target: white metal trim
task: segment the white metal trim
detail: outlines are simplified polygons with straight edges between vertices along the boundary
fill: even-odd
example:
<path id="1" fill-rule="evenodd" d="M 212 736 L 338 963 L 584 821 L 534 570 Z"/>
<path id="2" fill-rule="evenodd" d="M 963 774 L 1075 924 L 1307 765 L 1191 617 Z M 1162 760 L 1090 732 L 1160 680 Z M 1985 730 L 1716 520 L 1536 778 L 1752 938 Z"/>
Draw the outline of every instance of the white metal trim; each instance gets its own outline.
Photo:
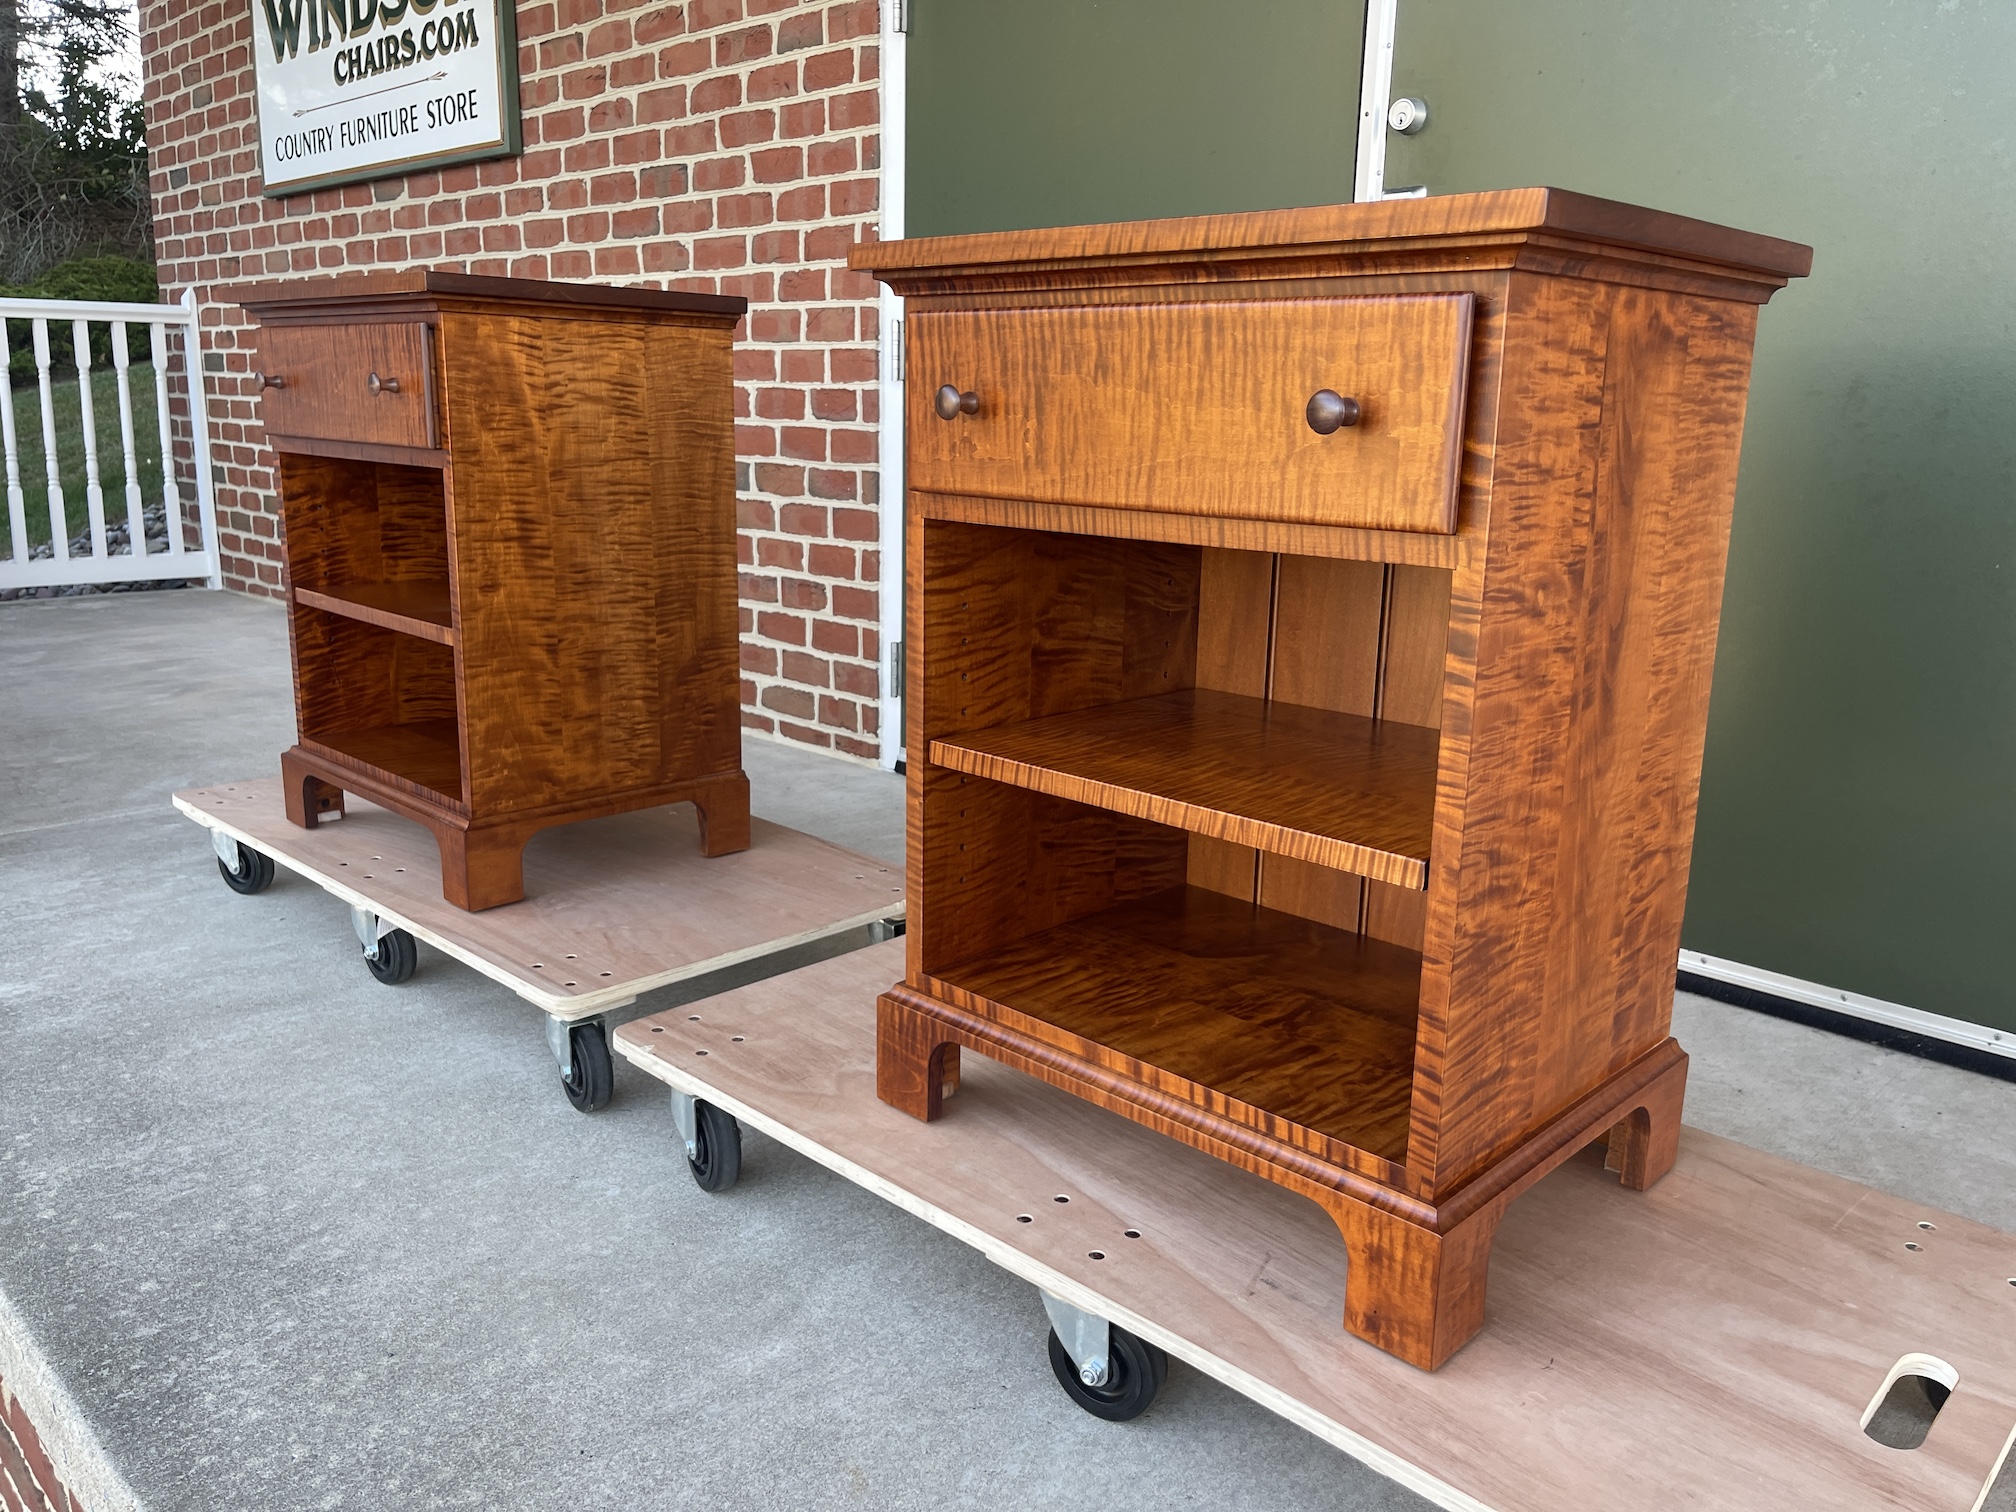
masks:
<path id="1" fill-rule="evenodd" d="M 1386 117 L 1391 86 L 1398 0 L 1367 0 L 1364 54 L 1361 69 L 1361 91 L 1353 197 L 1356 202 L 1371 202 L 1383 199 L 1387 132 Z"/>
<path id="2" fill-rule="evenodd" d="M 878 388 L 880 411 L 878 462 L 880 481 L 879 526 L 879 764 L 892 771 L 902 757 L 902 699 L 896 695 L 903 642 L 905 562 L 905 435 L 902 374 L 903 300 L 883 285 L 878 298 L 879 345 Z M 879 239 L 892 242 L 903 237 L 906 188 L 907 40 L 902 0 L 886 0 L 881 8 L 881 53 L 882 93 Z"/>
<path id="3" fill-rule="evenodd" d="M 1948 1017 L 1697 952 L 1680 950 L 1678 969 L 1724 983 L 1996 1055 L 2016 1059 L 2016 1033 Z"/>

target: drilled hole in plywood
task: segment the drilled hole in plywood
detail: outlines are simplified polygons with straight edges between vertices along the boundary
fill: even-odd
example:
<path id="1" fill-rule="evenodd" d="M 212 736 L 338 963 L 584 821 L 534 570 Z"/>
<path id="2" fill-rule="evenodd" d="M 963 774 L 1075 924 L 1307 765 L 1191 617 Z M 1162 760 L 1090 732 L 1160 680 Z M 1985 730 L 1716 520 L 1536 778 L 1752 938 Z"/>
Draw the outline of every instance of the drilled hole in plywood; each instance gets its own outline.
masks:
<path id="1" fill-rule="evenodd" d="M 1929 1221 L 1921 1221 L 1916 1225 L 1921 1231 L 1932 1232 L 1936 1230 L 1936 1224 Z"/>
<path id="2" fill-rule="evenodd" d="M 1907 1251 L 1916 1252 L 1922 1252 L 1923 1246 L 1915 1241 L 1906 1241 L 1904 1247 Z"/>
<path id="3" fill-rule="evenodd" d="M 688 1022 L 701 1022 L 701 1016 L 699 1015 L 688 1015 Z"/>
<path id="4" fill-rule="evenodd" d="M 1016 1220 L 1018 1223 L 1027 1224 L 1033 1223 L 1033 1215 L 1025 1214 L 1017 1216 Z"/>
<path id="5" fill-rule="evenodd" d="M 653 1026 L 650 1032 L 657 1034 L 661 1034 L 665 1031 L 662 1026 Z"/>
<path id="6" fill-rule="evenodd" d="M 710 1052 L 705 1049 L 697 1049 L 694 1051 L 694 1055 L 703 1057 L 708 1055 Z"/>
<path id="7" fill-rule="evenodd" d="M 545 963 L 541 962 L 534 962 L 532 965 L 532 969 L 545 969 Z"/>
<path id="8" fill-rule="evenodd" d="M 1060 1204 L 1067 1204 L 1070 1200 L 1069 1196 L 1060 1194 L 1053 1198 L 1053 1202 Z"/>
<path id="9" fill-rule="evenodd" d="M 1862 1415 L 1861 1428 L 1873 1441 L 1898 1450 L 1915 1450 L 1923 1444 L 1936 1419 L 1960 1380 L 1952 1365 L 1929 1355 L 1913 1353 L 1902 1356 L 1889 1372 Z"/>
<path id="10" fill-rule="evenodd" d="M 1088 1252 L 1088 1258 L 1097 1261 L 1102 1261 L 1106 1258 L 1105 1252 L 1098 1250 Z"/>
<path id="11" fill-rule="evenodd" d="M 572 960 L 579 959 L 577 955 L 570 953 L 564 957 L 568 960 Z"/>
<path id="12" fill-rule="evenodd" d="M 609 978 L 614 974 L 608 971 L 604 971 L 599 973 L 600 978 Z"/>
<path id="13" fill-rule="evenodd" d="M 735 1036 L 731 1036 L 731 1042 L 736 1043 L 741 1043 L 746 1041 L 744 1036 L 737 1035 Z"/>
<path id="14" fill-rule="evenodd" d="M 566 981 L 563 986 L 570 988 L 576 987 L 578 984 L 574 981 Z"/>
<path id="15" fill-rule="evenodd" d="M 1131 1239 L 1138 1239 L 1142 1236 L 1139 1230 L 1130 1228 L 1124 1231 L 1124 1237 Z"/>

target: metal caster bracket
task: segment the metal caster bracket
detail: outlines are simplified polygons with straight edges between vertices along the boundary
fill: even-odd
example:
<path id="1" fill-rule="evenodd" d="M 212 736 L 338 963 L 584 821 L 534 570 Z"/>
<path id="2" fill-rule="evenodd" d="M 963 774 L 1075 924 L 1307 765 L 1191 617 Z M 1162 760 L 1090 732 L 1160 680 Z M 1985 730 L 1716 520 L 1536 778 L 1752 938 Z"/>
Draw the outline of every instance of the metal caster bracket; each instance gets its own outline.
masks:
<path id="1" fill-rule="evenodd" d="M 872 921 L 868 927 L 870 941 L 874 943 L 881 943 L 891 939 L 903 936 L 906 932 L 906 922 L 904 918 L 899 917 Z"/>
<path id="2" fill-rule="evenodd" d="M 398 926 L 359 906 L 352 905 L 350 910 L 353 929 L 362 946 L 366 959 L 374 961 L 378 959 L 379 943 L 385 936 L 394 932 Z M 216 831 L 212 832 L 221 835 L 223 831 Z"/>
<path id="3" fill-rule="evenodd" d="M 698 1109 L 699 1099 L 674 1087 L 670 1095 L 675 1122 L 689 1160 L 697 1161 L 701 1155 L 698 1131 Z"/>
<path id="4" fill-rule="evenodd" d="M 548 1014 L 545 1024 L 545 1038 L 558 1066 L 563 1082 L 573 1076 L 572 1050 L 572 1030 L 577 1025 L 599 1022 L 594 1018 L 567 1020 Z"/>
<path id="5" fill-rule="evenodd" d="M 240 843 L 223 829 L 212 827 L 209 831 L 214 852 L 219 860 L 233 876 L 242 878 L 245 873 L 244 859 L 241 853 Z"/>
<path id="6" fill-rule="evenodd" d="M 1080 1380 L 1088 1387 L 1105 1387 L 1110 1379 L 1110 1323 L 1103 1318 L 1080 1309 L 1045 1291 L 1041 1291 L 1043 1304 L 1053 1329 L 1077 1370 Z"/>

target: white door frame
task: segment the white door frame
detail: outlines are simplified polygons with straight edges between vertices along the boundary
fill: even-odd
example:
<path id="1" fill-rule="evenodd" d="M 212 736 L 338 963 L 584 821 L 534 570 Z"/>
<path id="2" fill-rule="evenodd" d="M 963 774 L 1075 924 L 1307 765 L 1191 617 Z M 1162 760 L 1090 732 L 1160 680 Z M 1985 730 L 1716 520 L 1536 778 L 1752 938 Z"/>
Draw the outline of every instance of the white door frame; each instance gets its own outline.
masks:
<path id="1" fill-rule="evenodd" d="M 1398 0 L 1367 0 L 1353 197 L 1357 203 L 1383 200 L 1387 135 L 1387 112 L 1390 99 Z"/>
<path id="2" fill-rule="evenodd" d="M 880 766 L 893 770 L 903 758 L 902 637 L 904 631 L 905 535 L 905 427 L 903 397 L 903 300 L 884 285 L 879 293 L 879 526 Z M 884 0 L 880 7 L 882 92 L 879 238 L 889 242 L 903 237 L 906 184 L 906 132 L 907 0 Z"/>

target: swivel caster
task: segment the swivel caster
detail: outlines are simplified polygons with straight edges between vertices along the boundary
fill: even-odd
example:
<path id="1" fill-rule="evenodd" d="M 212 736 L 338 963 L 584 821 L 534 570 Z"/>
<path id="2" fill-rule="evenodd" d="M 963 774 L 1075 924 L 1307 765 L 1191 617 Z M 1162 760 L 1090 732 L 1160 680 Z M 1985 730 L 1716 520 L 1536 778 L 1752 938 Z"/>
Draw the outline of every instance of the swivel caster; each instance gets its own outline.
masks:
<path id="1" fill-rule="evenodd" d="M 411 934 L 388 924 L 367 910 L 353 906 L 351 910 L 354 930 L 362 947 L 365 963 L 376 980 L 389 986 L 401 983 L 412 977 L 417 965 L 417 944 Z"/>
<path id="2" fill-rule="evenodd" d="M 734 1185 L 739 1177 L 741 1153 L 740 1126 L 732 1115 L 711 1104 L 674 1089 L 672 1096 L 675 1118 L 685 1145 L 690 1173 L 701 1190 L 721 1193 Z"/>
<path id="3" fill-rule="evenodd" d="M 211 835 L 220 873 L 226 885 L 235 892 L 246 896 L 260 893 L 270 886 L 275 876 L 275 866 L 271 857 L 240 843 L 220 829 L 211 829 Z"/>
<path id="4" fill-rule="evenodd" d="M 1056 1379 L 1073 1401 L 1089 1414 L 1110 1421 L 1129 1421 L 1147 1411 L 1167 1378 L 1168 1358 L 1162 1349 L 1046 1293 L 1042 1297 L 1052 1325 L 1048 1338 L 1048 1354 Z"/>
<path id="5" fill-rule="evenodd" d="M 559 1066 L 563 1088 L 570 1103 L 576 1110 L 586 1113 L 598 1111 L 609 1103 L 613 1089 L 613 1068 L 605 1027 L 599 1020 L 591 1019 L 571 1023 L 549 1016 L 546 1029 L 548 1041 Z"/>

